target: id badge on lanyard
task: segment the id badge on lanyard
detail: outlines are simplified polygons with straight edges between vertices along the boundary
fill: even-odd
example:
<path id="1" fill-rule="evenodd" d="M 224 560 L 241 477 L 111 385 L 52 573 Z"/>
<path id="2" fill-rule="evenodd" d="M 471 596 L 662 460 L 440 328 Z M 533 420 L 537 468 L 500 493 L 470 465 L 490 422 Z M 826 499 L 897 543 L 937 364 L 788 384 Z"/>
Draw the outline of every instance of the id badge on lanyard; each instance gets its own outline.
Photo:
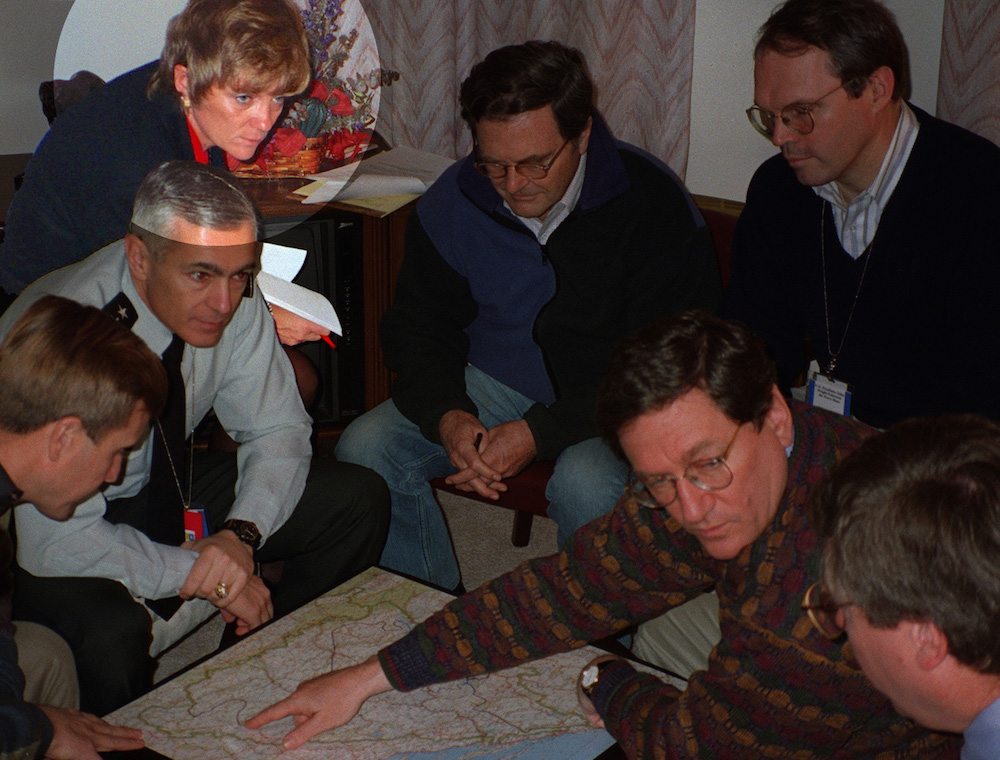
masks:
<path id="1" fill-rule="evenodd" d="M 820 372 L 817 364 L 813 362 L 810 367 L 809 378 L 807 390 L 807 400 L 809 404 L 847 417 L 851 415 L 851 392 L 848 384 L 833 377 Z"/>

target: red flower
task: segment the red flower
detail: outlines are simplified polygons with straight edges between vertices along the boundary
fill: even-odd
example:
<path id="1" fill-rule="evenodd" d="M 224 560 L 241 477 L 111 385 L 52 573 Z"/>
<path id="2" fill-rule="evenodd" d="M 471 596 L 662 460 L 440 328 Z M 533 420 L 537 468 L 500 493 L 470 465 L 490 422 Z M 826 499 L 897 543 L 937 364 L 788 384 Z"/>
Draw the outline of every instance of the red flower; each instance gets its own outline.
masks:
<path id="1" fill-rule="evenodd" d="M 319 80 L 314 80 L 309 90 L 306 95 L 308 97 L 313 97 L 325 102 L 329 95 L 329 90 L 323 82 Z"/>
<path id="2" fill-rule="evenodd" d="M 291 156 L 298 152 L 305 144 L 306 139 L 302 132 L 296 129 L 282 127 L 277 129 L 274 134 L 271 144 L 277 151 L 286 156 Z"/>
<path id="3" fill-rule="evenodd" d="M 348 116 L 354 114 L 354 107 L 350 97 L 339 88 L 332 91 L 329 97 L 334 98 L 337 102 L 330 105 L 330 109 L 333 114 L 343 116 Z"/>

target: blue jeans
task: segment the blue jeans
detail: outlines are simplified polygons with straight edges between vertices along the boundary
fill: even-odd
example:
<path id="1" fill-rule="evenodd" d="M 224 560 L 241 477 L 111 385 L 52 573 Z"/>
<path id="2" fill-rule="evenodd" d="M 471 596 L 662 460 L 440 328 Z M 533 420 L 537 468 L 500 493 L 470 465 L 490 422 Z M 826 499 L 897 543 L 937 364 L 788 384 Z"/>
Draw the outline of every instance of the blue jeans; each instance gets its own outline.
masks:
<path id="1" fill-rule="evenodd" d="M 427 480 L 456 472 L 442 446 L 426 440 L 416 425 L 401 414 L 390 399 L 349 424 L 335 449 L 338 459 L 367 466 L 382 475 L 391 491 L 392 511 L 388 539 L 380 561 L 381 566 L 451 589 L 460 583 L 460 575 L 444 516 Z M 545 491 L 550 502 L 549 515 L 557 521 L 560 546 L 580 526 L 611 510 L 626 485 L 627 469 L 601 440 L 592 438 L 565 449 L 557 460 L 554 474 Z M 479 410 L 479 421 L 488 428 L 520 418 L 534 402 L 475 368 L 466 367 L 466 391 Z"/>

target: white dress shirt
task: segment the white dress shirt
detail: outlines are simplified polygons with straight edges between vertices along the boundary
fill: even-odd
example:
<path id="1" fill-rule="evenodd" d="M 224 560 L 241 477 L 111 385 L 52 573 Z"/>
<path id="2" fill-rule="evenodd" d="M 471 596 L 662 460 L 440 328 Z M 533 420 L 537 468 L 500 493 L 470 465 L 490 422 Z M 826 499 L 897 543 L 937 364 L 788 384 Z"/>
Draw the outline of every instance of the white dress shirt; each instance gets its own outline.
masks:
<path id="1" fill-rule="evenodd" d="M 845 251 L 854 259 L 859 258 L 874 239 L 881 216 L 899 180 L 916 139 L 919 125 L 911 109 L 903 101 L 900 114 L 892 140 L 876 177 L 866 189 L 847 204 L 844 199 L 835 181 L 813 188 L 816 193 L 831 204 L 839 239 Z"/>

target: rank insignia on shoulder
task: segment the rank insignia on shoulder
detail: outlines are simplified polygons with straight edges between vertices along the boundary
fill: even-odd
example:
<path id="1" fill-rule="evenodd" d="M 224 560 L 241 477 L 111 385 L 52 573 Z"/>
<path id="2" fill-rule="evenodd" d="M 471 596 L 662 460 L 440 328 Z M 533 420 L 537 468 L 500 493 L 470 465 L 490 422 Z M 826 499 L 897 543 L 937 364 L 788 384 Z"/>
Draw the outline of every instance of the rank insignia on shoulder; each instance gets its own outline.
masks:
<path id="1" fill-rule="evenodd" d="M 102 311 L 129 329 L 133 327 L 138 318 L 137 312 L 130 300 L 122 291 L 103 307 Z"/>

